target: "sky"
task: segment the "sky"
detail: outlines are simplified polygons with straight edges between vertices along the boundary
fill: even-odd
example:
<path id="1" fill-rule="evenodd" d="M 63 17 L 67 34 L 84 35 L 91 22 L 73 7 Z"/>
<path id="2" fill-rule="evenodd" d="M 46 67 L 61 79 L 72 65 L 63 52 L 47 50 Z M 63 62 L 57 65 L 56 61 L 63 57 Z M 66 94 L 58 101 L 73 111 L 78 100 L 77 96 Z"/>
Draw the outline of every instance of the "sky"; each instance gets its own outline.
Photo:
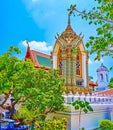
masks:
<path id="1" fill-rule="evenodd" d="M 55 37 L 56 33 L 57 33 L 61 34 L 65 29 L 67 25 L 67 14 L 68 14 L 67 10 L 71 4 L 75 4 L 77 5 L 77 9 L 80 10 L 86 9 L 88 10 L 96 4 L 93 0 L 81 0 L 29 0 L 0 0 L 0 19 L 1 17 L 0 24 L 0 55 L 1 55 L 8 50 L 11 45 L 15 46 L 20 48 L 21 52 L 22 53 L 18 56 L 20 59 L 24 59 L 25 54 L 26 50 L 27 47 L 25 42 L 26 40 L 29 42 L 31 49 L 43 52 L 49 54 L 52 50 L 53 47 L 55 43 Z M 74 18 L 72 15 L 71 19 L 71 23 L 73 30 L 77 33 L 75 34 L 80 34 L 80 33 L 84 34 L 84 38 L 83 40 L 84 44 L 86 43 L 88 39 L 91 35 L 94 36 L 96 35 L 96 26 L 94 25 L 89 25 L 87 21 L 83 20 L 79 17 L 75 16 Z M 100 62 L 98 61 L 94 61 L 95 54 L 89 56 L 89 75 L 93 77 L 95 82 L 97 79 L 97 74 L 96 70 L 101 64 L 102 63 L 109 68 L 113 64 L 113 60 L 109 57 L 102 58 Z M 113 78 L 113 70 L 109 72 L 110 79 L 112 76 Z"/>

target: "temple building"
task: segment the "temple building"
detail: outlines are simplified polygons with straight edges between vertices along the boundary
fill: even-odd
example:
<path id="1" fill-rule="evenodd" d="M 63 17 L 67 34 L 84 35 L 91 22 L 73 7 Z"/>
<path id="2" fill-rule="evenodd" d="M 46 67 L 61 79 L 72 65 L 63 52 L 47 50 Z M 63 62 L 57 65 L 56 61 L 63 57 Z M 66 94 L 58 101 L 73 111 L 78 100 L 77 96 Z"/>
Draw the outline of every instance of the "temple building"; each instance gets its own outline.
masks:
<path id="1" fill-rule="evenodd" d="M 26 54 L 25 59 L 27 58 L 31 59 L 34 64 L 35 68 L 40 68 L 44 67 L 47 69 L 45 70 L 50 70 L 51 68 L 60 70 L 59 71 L 60 78 L 61 77 L 65 79 L 65 84 L 66 88 L 73 92 L 74 91 L 79 91 L 81 93 L 87 89 L 84 89 L 88 87 L 88 55 L 86 51 L 82 40 L 83 36 L 79 35 L 76 34 L 72 28 L 70 22 L 70 14 L 68 14 L 68 22 L 67 26 L 65 30 L 61 35 L 57 34 L 56 40 L 53 50 L 50 55 L 44 54 L 45 53 L 35 51 L 30 49 L 28 42 L 27 41 L 28 46 Z M 74 49 L 77 49 L 77 52 L 73 54 Z M 78 90 L 77 89 L 78 87 Z"/>
<path id="2" fill-rule="evenodd" d="M 109 79 L 108 70 L 103 64 L 97 69 L 98 79 L 98 92 L 92 92 L 91 86 L 95 86 L 97 85 L 92 82 L 88 82 L 88 55 L 86 51 L 82 40 L 83 36 L 79 35 L 76 34 L 72 28 L 70 22 L 70 14 L 68 14 L 68 23 L 66 29 L 61 34 L 57 34 L 57 35 L 53 50 L 50 55 L 30 49 L 29 43 L 27 42 L 28 46 L 27 51 L 25 56 L 25 60 L 30 58 L 34 65 L 35 68 L 42 68 L 48 71 L 53 68 L 54 69 L 58 69 L 59 71 L 59 77 L 65 79 L 65 83 L 66 91 L 62 93 L 63 98 L 64 96 L 64 101 L 65 109 L 62 111 L 58 111 L 54 113 L 48 113 L 46 120 L 47 119 L 62 118 L 66 118 L 67 122 L 67 130 L 78 130 L 80 122 L 79 118 L 81 115 L 81 128 L 79 129 L 91 130 L 98 129 L 100 120 L 104 119 L 108 119 L 113 121 L 113 89 L 110 89 L 106 90 L 104 89 L 107 89 L 107 84 Z M 84 109 L 75 110 L 75 107 L 72 106 L 72 103 L 77 100 L 80 100 L 86 102 L 86 101 L 90 103 L 91 107 L 93 108 L 93 112 L 89 112 L 86 114 L 82 111 L 80 111 Z M 87 87 L 89 83 L 90 87 Z M 105 90 L 103 92 L 99 90 Z"/>
<path id="3" fill-rule="evenodd" d="M 67 87 L 78 86 L 87 87 L 88 85 L 88 66 L 88 56 L 86 52 L 85 53 L 85 48 L 83 43 L 81 35 L 77 35 L 73 30 L 70 24 L 70 16 L 68 16 L 68 24 L 65 30 L 62 34 L 57 36 L 53 51 L 52 52 L 52 65 L 54 69 L 58 68 L 60 70 L 60 74 L 65 80 L 65 86 Z M 72 53 L 75 48 L 77 48 L 77 53 L 75 54 Z"/>

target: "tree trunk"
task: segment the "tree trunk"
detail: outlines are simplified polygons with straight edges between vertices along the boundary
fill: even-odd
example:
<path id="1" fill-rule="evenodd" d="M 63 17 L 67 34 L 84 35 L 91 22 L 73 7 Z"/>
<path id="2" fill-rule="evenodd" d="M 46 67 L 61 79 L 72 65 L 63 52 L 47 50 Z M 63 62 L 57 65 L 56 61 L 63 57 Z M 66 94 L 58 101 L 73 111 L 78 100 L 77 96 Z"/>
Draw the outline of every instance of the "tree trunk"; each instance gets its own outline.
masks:
<path id="1" fill-rule="evenodd" d="M 82 109 L 80 107 L 79 119 L 79 125 L 78 130 L 82 129 L 80 128 L 81 126 L 81 115 Z"/>
<path id="2" fill-rule="evenodd" d="M 5 95 L 5 99 L 4 100 L 0 105 L 0 107 L 4 108 L 4 105 L 8 99 L 10 95 L 10 91 L 9 94 Z"/>
<path id="3" fill-rule="evenodd" d="M 13 118 L 15 107 L 16 102 L 15 104 L 15 102 L 11 102 L 11 106 L 10 113 L 10 118 Z"/>

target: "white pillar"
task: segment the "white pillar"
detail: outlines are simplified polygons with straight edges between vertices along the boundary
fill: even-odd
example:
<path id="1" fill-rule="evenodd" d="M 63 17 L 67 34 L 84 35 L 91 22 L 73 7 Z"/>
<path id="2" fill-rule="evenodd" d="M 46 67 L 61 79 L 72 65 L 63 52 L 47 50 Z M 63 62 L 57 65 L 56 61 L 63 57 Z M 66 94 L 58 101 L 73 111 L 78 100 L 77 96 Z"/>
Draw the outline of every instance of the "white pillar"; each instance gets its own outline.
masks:
<path id="1" fill-rule="evenodd" d="M 87 87 L 87 73 L 86 70 L 87 72 L 86 59 L 86 55 L 83 51 L 82 54 L 82 72 L 84 83 L 84 87 Z"/>
<path id="2" fill-rule="evenodd" d="M 53 69 L 56 69 L 57 67 L 57 57 L 54 53 L 53 55 Z"/>

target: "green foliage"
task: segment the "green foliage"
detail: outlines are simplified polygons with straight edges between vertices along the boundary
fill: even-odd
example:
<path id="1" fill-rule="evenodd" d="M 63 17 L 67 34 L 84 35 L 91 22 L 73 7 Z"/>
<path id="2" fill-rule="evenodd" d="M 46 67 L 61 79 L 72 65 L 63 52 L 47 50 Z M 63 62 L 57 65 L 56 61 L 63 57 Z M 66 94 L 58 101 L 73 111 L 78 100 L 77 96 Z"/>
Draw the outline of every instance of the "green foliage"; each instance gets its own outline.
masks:
<path id="1" fill-rule="evenodd" d="M 113 130 L 113 122 L 109 120 L 105 119 L 103 120 L 101 120 L 99 125 L 100 125 L 101 130 Z"/>
<path id="2" fill-rule="evenodd" d="M 109 88 L 113 88 L 113 78 L 111 78 L 109 83 L 108 86 Z"/>
<path id="3" fill-rule="evenodd" d="M 29 110 L 35 111 L 37 109 L 40 114 L 40 119 L 44 119 L 46 117 L 41 115 L 45 115 L 49 112 L 54 112 L 63 109 L 64 99 L 62 96 L 62 91 L 64 87 L 64 80 L 59 78 L 58 75 L 58 71 L 56 70 L 52 70 L 48 71 L 48 72 L 43 69 L 36 69 L 34 68 L 34 64 L 29 60 L 23 61 L 25 60 L 20 60 L 16 57 L 12 55 L 13 51 L 19 52 L 18 48 L 11 47 L 11 49 L 0 57 L 0 93 L 4 93 L 6 96 L 11 94 L 11 96 L 13 96 L 15 100 L 14 104 L 20 104 L 25 107 Z M 3 105 L 4 104 L 0 104 L 1 108 Z"/>
<path id="4" fill-rule="evenodd" d="M 34 120 L 38 119 L 38 118 L 40 115 L 38 109 L 33 111 L 34 110 L 29 110 L 25 107 L 20 107 L 14 115 L 14 119 L 17 120 L 22 118 L 25 123 L 30 122 L 32 122 Z"/>
<path id="5" fill-rule="evenodd" d="M 88 80 L 90 81 L 94 78 L 92 76 L 88 76 Z"/>
<path id="6" fill-rule="evenodd" d="M 35 130 L 66 130 L 66 124 L 67 122 L 65 118 L 60 118 L 62 119 L 56 119 L 44 121 L 36 121 L 35 123 L 36 127 Z"/>
<path id="7" fill-rule="evenodd" d="M 28 123 L 32 125 L 32 121 L 35 125 L 35 130 L 54 130 L 52 129 L 57 130 L 66 130 L 66 126 L 67 120 L 64 118 L 60 119 L 56 119 L 44 121 L 45 120 L 39 120 L 40 114 L 38 110 L 33 110 L 35 111 L 30 110 L 26 109 L 28 108 L 22 107 L 15 113 L 17 114 L 14 114 L 14 119 L 16 120 L 23 119 L 24 124 L 28 124 Z"/>
<path id="8" fill-rule="evenodd" d="M 71 104 L 74 106 L 75 110 L 81 109 L 82 110 L 86 113 L 89 111 L 93 111 L 92 107 L 90 106 L 89 102 L 85 101 L 86 102 L 79 100 L 77 100 Z"/>
<path id="9" fill-rule="evenodd" d="M 4 91 L 6 91 L 8 93 L 11 89 L 11 88 L 13 85 L 12 79 L 12 75 L 16 72 L 15 67 L 16 62 L 18 62 L 18 61 L 17 57 L 13 56 L 12 55 L 13 52 L 16 52 L 17 54 L 21 52 L 20 51 L 19 49 L 14 47 L 10 47 L 10 48 L 6 53 L 1 56 L 0 57 L 0 94 Z"/>
<path id="10" fill-rule="evenodd" d="M 72 13 L 75 17 L 75 15 L 73 11 L 74 10 L 76 10 L 76 4 L 74 5 L 70 5 L 70 7 L 71 8 L 67 9 L 69 13 L 69 15 L 72 15 Z"/>
<path id="11" fill-rule="evenodd" d="M 111 56 L 113 59 L 113 2 L 110 0 L 95 0 L 95 2 L 98 2 L 98 6 L 97 7 L 93 7 L 91 10 L 87 11 L 85 10 L 81 11 L 77 10 L 76 5 L 71 5 L 69 9 L 67 10 L 72 14 L 76 11 L 81 18 L 86 20 L 90 23 L 88 24 L 93 24 L 98 25 L 96 30 L 97 34 L 97 36 L 90 36 L 89 40 L 86 44 L 86 47 L 90 49 L 89 54 L 95 53 L 97 54 L 95 58 L 95 60 L 100 60 L 101 57 L 106 56 Z"/>
<path id="12" fill-rule="evenodd" d="M 72 55 L 76 55 L 78 51 L 78 48 L 74 48 L 72 52 Z"/>

